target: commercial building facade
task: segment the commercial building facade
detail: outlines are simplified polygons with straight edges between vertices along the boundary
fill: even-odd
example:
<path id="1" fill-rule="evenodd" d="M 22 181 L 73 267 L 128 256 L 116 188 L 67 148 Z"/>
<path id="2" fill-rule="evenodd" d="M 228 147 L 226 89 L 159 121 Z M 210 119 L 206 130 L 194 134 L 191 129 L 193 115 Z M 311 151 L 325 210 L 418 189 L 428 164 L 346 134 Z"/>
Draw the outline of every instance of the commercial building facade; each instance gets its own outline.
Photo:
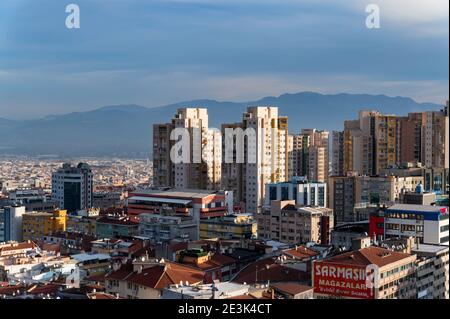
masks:
<path id="1" fill-rule="evenodd" d="M 306 179 L 302 177 L 292 177 L 291 182 L 285 182 L 266 184 L 265 189 L 266 187 L 265 195 L 264 206 L 270 206 L 270 202 L 273 200 L 295 200 L 296 205 L 307 206 L 327 207 L 327 183 L 320 183 L 310 182 Z"/>
<path id="2" fill-rule="evenodd" d="M 63 167 L 52 174 L 52 199 L 59 202 L 59 208 L 67 210 L 69 212 L 74 212 L 81 209 L 88 209 L 92 207 L 93 203 L 93 174 L 89 165 L 85 163 L 80 163 L 75 167 L 65 163 Z"/>

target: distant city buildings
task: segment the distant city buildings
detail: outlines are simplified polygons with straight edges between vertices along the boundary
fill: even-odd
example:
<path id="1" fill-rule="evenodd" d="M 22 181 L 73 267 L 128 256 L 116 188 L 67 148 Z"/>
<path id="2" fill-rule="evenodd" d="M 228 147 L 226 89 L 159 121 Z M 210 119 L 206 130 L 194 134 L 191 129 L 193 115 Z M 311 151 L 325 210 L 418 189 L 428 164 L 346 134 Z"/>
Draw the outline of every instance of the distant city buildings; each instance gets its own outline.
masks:
<path id="1" fill-rule="evenodd" d="M 292 148 L 291 153 L 293 167 L 291 168 L 293 176 L 307 176 L 308 179 L 314 182 L 326 182 L 329 174 L 329 132 L 312 129 L 302 129 L 301 134 L 291 135 L 292 143 Z"/>
<path id="2" fill-rule="evenodd" d="M 357 172 L 362 175 L 378 175 L 383 170 L 407 162 L 423 164 L 427 168 L 444 168 L 448 169 L 449 165 L 448 155 L 449 151 L 449 129 L 448 103 L 441 111 L 430 111 L 418 113 L 411 113 L 406 117 L 382 114 L 376 111 L 359 111 L 359 120 L 347 121 L 343 132 L 333 132 L 333 176 L 341 176 L 353 171 Z"/>

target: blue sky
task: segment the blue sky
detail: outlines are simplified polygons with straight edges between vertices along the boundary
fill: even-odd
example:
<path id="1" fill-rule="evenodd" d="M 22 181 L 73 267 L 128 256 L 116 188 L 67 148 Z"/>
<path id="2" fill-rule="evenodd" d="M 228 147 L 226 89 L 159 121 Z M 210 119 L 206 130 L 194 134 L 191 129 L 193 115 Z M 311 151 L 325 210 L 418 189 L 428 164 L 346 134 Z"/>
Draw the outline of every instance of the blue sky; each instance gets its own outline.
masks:
<path id="1" fill-rule="evenodd" d="M 0 118 L 31 118 L 92 109 L 105 105 L 133 103 L 148 106 L 157 106 L 180 101 L 201 98 L 241 101 L 252 100 L 265 96 L 306 90 L 324 93 L 366 93 L 409 96 L 417 100 L 441 103 L 448 98 L 449 59 L 448 26 L 448 0 L 213 0 L 1 0 L 0 5 Z M 65 6 L 70 3 L 78 4 L 81 12 L 81 28 L 69 30 L 65 26 Z M 365 26 L 365 6 L 373 2 L 380 6 L 381 28 L 369 30 Z"/>

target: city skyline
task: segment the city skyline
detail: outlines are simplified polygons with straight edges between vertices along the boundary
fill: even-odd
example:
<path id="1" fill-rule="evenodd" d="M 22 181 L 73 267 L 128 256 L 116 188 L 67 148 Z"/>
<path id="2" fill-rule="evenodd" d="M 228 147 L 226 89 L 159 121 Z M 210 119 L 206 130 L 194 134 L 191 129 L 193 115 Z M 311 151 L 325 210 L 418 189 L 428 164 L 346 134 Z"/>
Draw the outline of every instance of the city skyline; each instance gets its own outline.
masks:
<path id="1" fill-rule="evenodd" d="M 0 304 L 22 299 L 139 300 L 172 300 L 170 307 L 162 307 L 163 315 L 214 317 L 253 314 L 281 317 L 281 309 L 291 316 L 302 303 L 317 307 L 305 300 L 346 303 L 356 300 L 421 299 L 449 299 L 449 220 L 450 169 L 448 40 L 449 2 L 445 0 L 72 0 L 0 0 Z"/>

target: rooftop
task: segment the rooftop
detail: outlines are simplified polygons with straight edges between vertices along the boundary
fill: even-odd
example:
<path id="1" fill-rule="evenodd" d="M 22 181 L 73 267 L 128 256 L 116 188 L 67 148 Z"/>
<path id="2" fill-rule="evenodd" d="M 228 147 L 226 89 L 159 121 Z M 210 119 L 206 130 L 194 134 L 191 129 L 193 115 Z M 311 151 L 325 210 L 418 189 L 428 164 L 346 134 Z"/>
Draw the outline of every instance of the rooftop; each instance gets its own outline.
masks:
<path id="1" fill-rule="evenodd" d="M 205 190 L 193 189 L 178 189 L 158 190 L 145 189 L 143 190 L 138 190 L 132 193 L 135 194 L 150 195 L 163 197 L 167 196 L 171 197 L 188 198 L 198 198 L 200 199 L 210 195 L 218 194 L 218 191 Z"/>
<path id="2" fill-rule="evenodd" d="M 236 283 L 228 282 L 219 282 L 214 284 L 215 290 L 215 296 L 224 297 L 234 297 L 246 294 L 248 291 L 249 286 Z M 175 285 L 177 286 L 168 288 L 169 291 L 175 292 L 179 294 L 188 295 L 194 297 L 199 297 L 206 296 L 210 297 L 212 294 L 212 290 L 213 284 L 202 284 L 204 285 L 193 286 Z"/>
<path id="3" fill-rule="evenodd" d="M 295 269 L 287 267 L 281 264 L 276 262 L 276 258 L 271 257 L 259 260 L 250 264 L 239 272 L 232 281 L 239 283 L 247 283 L 249 284 L 267 282 L 279 282 L 306 281 L 310 279 L 308 273 Z"/>
<path id="4" fill-rule="evenodd" d="M 84 253 L 80 254 L 72 255 L 70 257 L 74 259 L 79 262 L 84 262 L 94 260 L 107 260 L 111 259 L 111 256 L 104 254 L 91 254 Z"/>
<path id="5" fill-rule="evenodd" d="M 435 254 L 446 250 L 449 250 L 449 246 L 447 245 L 441 245 L 423 244 L 419 244 L 418 248 L 416 244 L 411 248 L 412 253 L 431 253 Z"/>
<path id="6" fill-rule="evenodd" d="M 292 258 L 301 259 L 314 257 L 318 255 L 319 255 L 319 253 L 315 251 L 304 246 L 299 246 L 292 249 L 290 249 L 283 251 L 283 255 L 284 254 L 294 257 Z"/>
<path id="7" fill-rule="evenodd" d="M 380 267 L 406 259 L 414 255 L 404 253 L 392 251 L 388 249 L 372 246 L 355 251 L 352 251 L 331 257 L 322 261 L 326 263 L 335 263 L 351 265 L 364 266 L 374 264 Z"/>
<path id="8" fill-rule="evenodd" d="M 275 289 L 277 291 L 288 294 L 293 296 L 313 289 L 313 287 L 300 284 L 296 282 L 280 282 L 282 283 L 277 283 L 271 284 L 271 287 Z"/>
<path id="9" fill-rule="evenodd" d="M 142 269 L 142 271 L 133 271 L 131 264 L 124 265 L 119 269 L 105 276 L 105 280 L 112 279 L 121 280 L 156 289 L 162 289 L 172 285 L 183 283 L 194 284 L 203 282 L 205 274 L 204 272 L 185 265 L 164 261 L 163 263 L 151 265 L 149 268 Z"/>
<path id="10" fill-rule="evenodd" d="M 440 206 L 423 205 L 407 204 L 395 204 L 387 209 L 387 211 L 391 211 L 396 210 L 402 211 L 421 212 L 439 213 L 446 212 L 448 213 L 448 207 Z"/>

